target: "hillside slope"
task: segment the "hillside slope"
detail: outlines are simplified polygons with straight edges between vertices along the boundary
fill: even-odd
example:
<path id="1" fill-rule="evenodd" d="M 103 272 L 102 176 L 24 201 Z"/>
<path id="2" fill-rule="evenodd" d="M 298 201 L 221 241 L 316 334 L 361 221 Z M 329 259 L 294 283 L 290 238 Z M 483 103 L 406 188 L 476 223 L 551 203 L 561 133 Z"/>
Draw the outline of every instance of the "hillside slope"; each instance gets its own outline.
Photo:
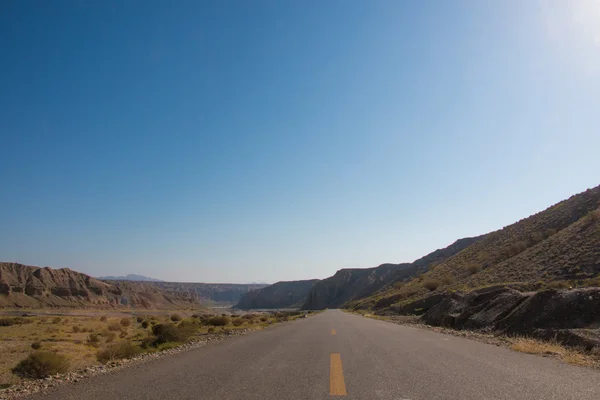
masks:
<path id="1" fill-rule="evenodd" d="M 310 289 L 319 280 L 308 280 L 279 282 L 261 289 L 249 292 L 243 295 L 235 308 L 244 309 L 256 309 L 285 308 L 298 307 L 303 304 Z"/>
<path id="2" fill-rule="evenodd" d="M 600 270 L 600 186 L 574 196 L 543 211 L 487 235 L 463 251 L 436 265 L 433 269 L 401 286 L 397 285 L 354 303 L 353 307 L 365 306 L 398 311 L 414 300 L 444 292 L 466 291 L 491 285 L 506 284 L 525 290 L 537 289 L 547 284 L 558 286 L 578 286 L 594 284 Z"/>
<path id="3" fill-rule="evenodd" d="M 429 268 L 443 261 L 483 238 L 481 237 L 466 238 L 458 240 L 446 248 L 439 249 L 411 263 L 395 264 L 383 264 L 377 267 L 364 269 L 341 269 L 331 277 L 320 281 L 313 286 L 309 293 L 303 308 L 312 309 L 337 308 L 369 296 L 392 285 L 396 282 L 408 279 L 426 272 Z"/>
<path id="4" fill-rule="evenodd" d="M 204 303 L 237 303 L 243 295 L 251 291 L 261 289 L 269 285 L 266 284 L 239 284 L 217 283 L 202 283 L 180 282 L 148 282 L 153 286 L 159 289 L 172 293 L 177 293 L 192 300 Z"/>
<path id="5" fill-rule="evenodd" d="M 72 308 L 125 308 L 168 309 L 197 308 L 201 305 L 196 301 L 176 293 L 168 293 L 145 282 L 113 282 L 109 283 L 101 281 L 84 274 L 65 268 L 61 269 L 43 268 L 13 263 L 0 263 L 0 307 L 21 308 L 42 308 L 49 307 Z"/>

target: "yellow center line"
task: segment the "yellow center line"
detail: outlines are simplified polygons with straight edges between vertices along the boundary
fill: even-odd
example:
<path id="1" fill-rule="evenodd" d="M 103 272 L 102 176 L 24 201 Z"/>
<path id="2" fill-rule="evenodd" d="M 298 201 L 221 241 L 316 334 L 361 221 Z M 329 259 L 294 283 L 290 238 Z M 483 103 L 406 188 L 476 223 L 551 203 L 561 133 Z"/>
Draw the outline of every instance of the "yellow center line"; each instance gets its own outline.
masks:
<path id="1" fill-rule="evenodd" d="M 334 329 L 331 330 L 331 335 L 336 335 L 336 330 Z"/>
<path id="2" fill-rule="evenodd" d="M 342 364 L 340 353 L 330 353 L 330 396 L 345 396 L 347 395 L 344 377 L 343 373 Z"/>

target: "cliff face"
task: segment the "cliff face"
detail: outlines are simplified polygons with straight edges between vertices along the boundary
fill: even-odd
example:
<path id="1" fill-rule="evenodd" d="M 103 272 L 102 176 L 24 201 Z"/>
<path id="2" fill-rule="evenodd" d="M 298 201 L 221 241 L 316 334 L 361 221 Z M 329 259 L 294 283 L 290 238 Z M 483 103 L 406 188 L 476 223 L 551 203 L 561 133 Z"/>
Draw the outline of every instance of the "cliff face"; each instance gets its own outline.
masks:
<path id="1" fill-rule="evenodd" d="M 304 280 L 298 281 L 278 282 L 274 284 L 258 290 L 251 291 L 242 296 L 239 302 L 235 307 L 241 309 L 258 309 L 281 308 L 287 308 L 298 307 L 303 304 L 310 289 L 319 280 Z"/>
<path id="2" fill-rule="evenodd" d="M 176 293 L 170 293 L 148 284 L 140 282 L 113 282 L 109 283 L 101 281 L 84 274 L 65 268 L 61 269 L 43 268 L 13 263 L 0 263 L 0 307 L 31 308 L 60 307 L 107 308 L 142 308 L 165 309 L 188 308 L 200 305 L 195 300 Z"/>

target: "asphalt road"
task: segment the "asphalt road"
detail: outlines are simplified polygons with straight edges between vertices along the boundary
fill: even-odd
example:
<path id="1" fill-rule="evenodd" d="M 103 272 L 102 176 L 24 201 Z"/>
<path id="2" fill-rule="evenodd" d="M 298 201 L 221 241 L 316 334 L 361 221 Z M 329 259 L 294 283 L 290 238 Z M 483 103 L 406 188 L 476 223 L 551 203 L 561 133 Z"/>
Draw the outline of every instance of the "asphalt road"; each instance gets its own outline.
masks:
<path id="1" fill-rule="evenodd" d="M 50 395 L 34 395 L 31 399 L 177 399 L 258 399 L 262 400 L 323 399 L 340 396 L 350 399 L 391 399 L 395 400 L 476 399 L 559 399 L 600 400 L 600 371 L 560 363 L 556 360 L 514 352 L 507 349 L 420 329 L 402 326 L 331 310 L 315 316 L 279 325 L 269 329 L 125 369 L 117 372 L 88 379 L 69 386 L 64 386 Z"/>

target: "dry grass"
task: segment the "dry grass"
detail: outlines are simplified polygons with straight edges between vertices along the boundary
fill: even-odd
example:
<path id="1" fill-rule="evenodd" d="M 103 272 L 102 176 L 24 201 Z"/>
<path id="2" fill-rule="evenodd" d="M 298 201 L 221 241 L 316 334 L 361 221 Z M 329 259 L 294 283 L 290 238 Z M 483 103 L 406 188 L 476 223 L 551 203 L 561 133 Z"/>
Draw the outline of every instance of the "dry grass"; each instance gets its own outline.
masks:
<path id="1" fill-rule="evenodd" d="M 564 362 L 571 364 L 583 366 L 594 366 L 598 364 L 598 360 L 594 355 L 589 353 L 582 349 L 566 347 L 554 341 L 548 341 L 525 337 L 512 338 L 510 347 L 511 349 L 520 352 L 544 356 L 550 356 L 558 358 Z"/>
<path id="2" fill-rule="evenodd" d="M 142 324 L 134 323 L 131 314 L 125 319 L 123 313 L 115 313 L 111 315 L 68 315 L 68 318 L 42 315 L 37 316 L 17 317 L 20 322 L 12 324 L 12 316 L 6 326 L 0 326 L 0 384 L 15 384 L 20 380 L 10 370 L 34 351 L 32 344 L 36 347 L 40 346 L 41 350 L 64 355 L 69 361 L 72 371 L 98 364 L 97 356 L 98 350 L 123 348 L 124 344 L 139 346 L 149 334 L 148 323 L 145 328 Z M 228 317 L 217 317 L 228 322 L 225 326 L 215 328 L 200 322 L 200 318 L 187 318 L 182 316 L 182 321 L 175 323 L 182 326 L 182 330 L 188 331 L 189 337 L 213 333 L 217 334 L 228 330 L 243 329 L 260 329 L 281 322 L 282 318 L 270 313 L 255 313 L 236 319 L 247 323 L 235 326 Z M 172 324 L 170 314 L 157 316 L 147 316 L 142 321 Z M 161 350 L 178 345 L 171 343 L 165 343 L 152 351 Z M 300 318 L 303 314 L 289 315 L 288 320 Z M 121 332 L 109 331 L 110 326 L 115 330 L 117 326 Z M 110 353 L 108 359 L 116 357 Z M 211 317 L 205 317 L 207 323 Z M 121 323 L 126 319 L 129 323 Z"/>

